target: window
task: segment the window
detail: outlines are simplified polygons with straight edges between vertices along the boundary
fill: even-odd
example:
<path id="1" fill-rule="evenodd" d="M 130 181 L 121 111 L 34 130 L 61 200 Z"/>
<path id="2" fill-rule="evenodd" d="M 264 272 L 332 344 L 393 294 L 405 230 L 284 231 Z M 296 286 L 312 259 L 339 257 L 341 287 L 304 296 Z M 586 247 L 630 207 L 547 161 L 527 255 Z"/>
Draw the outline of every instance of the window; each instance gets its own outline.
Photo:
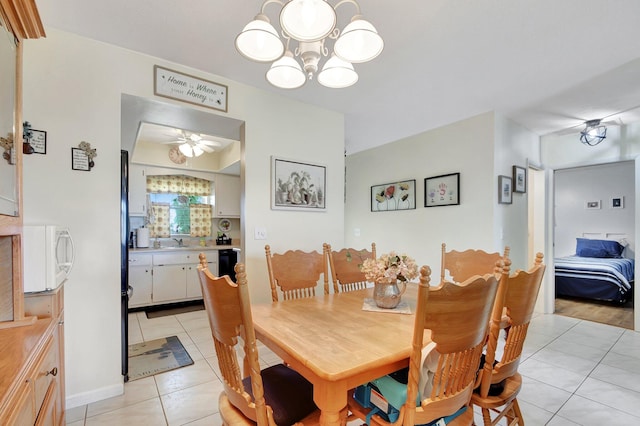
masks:
<path id="1" fill-rule="evenodd" d="M 212 205 L 212 196 L 206 196 L 184 195 L 171 193 L 154 193 L 149 194 L 152 205 L 160 203 L 169 206 L 169 230 L 171 236 L 193 236 L 191 220 L 192 212 L 192 207 L 199 205 Z"/>

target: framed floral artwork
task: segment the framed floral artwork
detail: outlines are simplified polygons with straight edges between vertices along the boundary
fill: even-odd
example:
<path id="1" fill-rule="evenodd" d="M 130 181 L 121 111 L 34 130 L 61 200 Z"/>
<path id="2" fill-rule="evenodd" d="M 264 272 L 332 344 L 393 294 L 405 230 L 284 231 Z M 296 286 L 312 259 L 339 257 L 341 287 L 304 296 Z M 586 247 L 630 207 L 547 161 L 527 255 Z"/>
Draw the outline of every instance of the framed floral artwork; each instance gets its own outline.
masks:
<path id="1" fill-rule="evenodd" d="M 460 173 L 453 173 L 444 175 L 425 178 L 424 184 L 425 192 L 425 196 L 424 207 L 431 207 L 453 205 L 460 205 Z"/>
<path id="2" fill-rule="evenodd" d="M 498 187 L 499 185 L 498 200 L 499 204 L 512 204 L 512 178 L 508 176 L 499 175 L 498 178 Z"/>
<path id="3" fill-rule="evenodd" d="M 513 192 L 520 193 L 526 193 L 526 187 L 527 181 L 526 183 L 527 176 L 526 169 L 522 167 L 514 165 L 512 169 L 513 169 L 512 173 L 513 177 Z"/>
<path id="4" fill-rule="evenodd" d="M 371 211 L 374 212 L 386 211 L 407 210 L 416 208 L 416 204 L 415 179 L 391 183 L 371 186 Z"/>
<path id="5" fill-rule="evenodd" d="M 326 166 L 310 163 L 272 157 L 271 172 L 271 209 L 277 210 L 324 211 L 326 211 Z"/>

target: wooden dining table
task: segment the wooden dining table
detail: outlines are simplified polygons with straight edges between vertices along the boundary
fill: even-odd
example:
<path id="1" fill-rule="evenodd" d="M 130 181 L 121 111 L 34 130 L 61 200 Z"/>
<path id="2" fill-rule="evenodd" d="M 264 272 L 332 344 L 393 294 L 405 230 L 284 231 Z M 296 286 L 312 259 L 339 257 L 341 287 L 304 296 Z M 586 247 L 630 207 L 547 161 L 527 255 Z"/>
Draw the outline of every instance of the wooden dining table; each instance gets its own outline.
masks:
<path id="1" fill-rule="evenodd" d="M 373 288 L 344 293 L 324 295 L 318 297 L 283 301 L 267 304 L 252 304 L 252 313 L 257 338 L 292 368 L 297 371 L 313 384 L 315 402 L 321 411 L 320 425 L 340 425 L 346 423 L 347 394 L 349 390 L 376 378 L 408 366 L 412 341 L 418 285 L 410 282 L 401 300 L 409 305 L 410 314 L 396 313 L 392 311 L 378 312 L 363 310 L 364 299 L 373 297 Z"/>

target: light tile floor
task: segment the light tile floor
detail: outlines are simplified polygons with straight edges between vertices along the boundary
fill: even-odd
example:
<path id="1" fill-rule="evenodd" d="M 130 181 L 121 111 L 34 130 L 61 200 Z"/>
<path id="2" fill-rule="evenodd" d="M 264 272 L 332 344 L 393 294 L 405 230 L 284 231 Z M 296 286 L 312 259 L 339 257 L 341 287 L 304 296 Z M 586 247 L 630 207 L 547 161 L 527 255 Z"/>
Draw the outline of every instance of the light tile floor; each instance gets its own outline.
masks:
<path id="1" fill-rule="evenodd" d="M 547 425 L 640 425 L 640 333 L 611 326 L 554 315 L 537 315 L 531 323 L 520 368 L 524 384 L 518 399 L 528 426 Z M 217 398 L 222 388 L 208 323 L 205 312 L 200 311 L 148 320 L 144 312 L 129 315 L 130 344 L 176 334 L 195 361 L 194 365 L 125 384 L 124 395 L 67 410 L 67 424 L 75 426 L 86 425 L 221 425 L 221 420 L 218 413 Z M 261 366 L 268 366 L 279 362 L 279 358 L 259 343 Z M 482 424 L 480 416 L 476 413 L 476 424 Z"/>

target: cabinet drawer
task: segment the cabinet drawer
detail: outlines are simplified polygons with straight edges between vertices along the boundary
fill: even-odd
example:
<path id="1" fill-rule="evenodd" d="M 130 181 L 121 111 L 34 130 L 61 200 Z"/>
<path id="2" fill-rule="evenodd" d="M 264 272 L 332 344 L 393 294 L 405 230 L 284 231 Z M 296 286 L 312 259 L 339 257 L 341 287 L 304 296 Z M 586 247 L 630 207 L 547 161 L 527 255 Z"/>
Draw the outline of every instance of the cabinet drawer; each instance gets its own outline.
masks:
<path id="1" fill-rule="evenodd" d="M 35 406 L 39 408 L 42 404 L 49 388 L 52 382 L 59 373 L 59 366 L 56 348 L 53 345 L 53 336 L 50 336 L 46 343 L 44 352 L 42 357 L 36 368 L 35 383 Z"/>
<path id="2" fill-rule="evenodd" d="M 199 252 L 195 251 L 191 252 L 184 253 L 169 253 L 153 254 L 153 265 L 164 265 L 185 264 L 189 264 L 198 263 L 198 256 Z"/>
<path id="3" fill-rule="evenodd" d="M 151 254 L 143 254 L 129 253 L 129 265 L 132 266 L 151 266 L 152 264 L 152 260 L 153 258 Z"/>

